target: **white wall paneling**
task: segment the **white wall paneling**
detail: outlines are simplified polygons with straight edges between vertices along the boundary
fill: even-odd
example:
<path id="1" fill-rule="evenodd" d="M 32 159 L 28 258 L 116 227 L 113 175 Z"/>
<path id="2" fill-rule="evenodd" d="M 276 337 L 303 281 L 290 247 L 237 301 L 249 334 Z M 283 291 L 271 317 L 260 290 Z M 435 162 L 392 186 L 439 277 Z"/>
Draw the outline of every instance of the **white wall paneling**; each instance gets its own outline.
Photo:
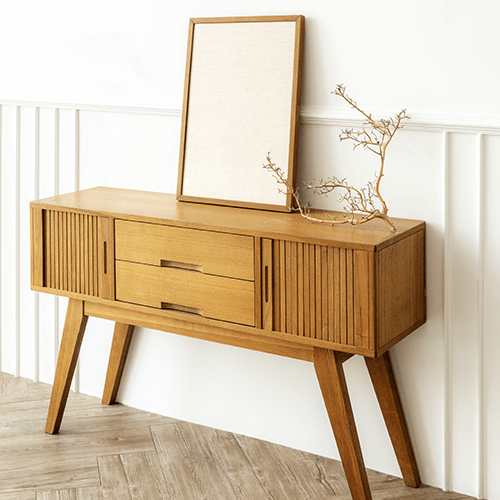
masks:
<path id="1" fill-rule="evenodd" d="M 449 123 L 437 115 L 427 121 L 417 118 L 398 133 L 390 150 L 382 190 L 393 215 L 427 220 L 428 323 L 393 349 L 394 366 L 423 479 L 426 483 L 493 500 L 500 500 L 500 449 L 500 400 L 496 381 L 500 378 L 498 329 L 500 325 L 498 248 L 500 244 L 498 226 L 500 173 L 495 167 L 500 160 L 500 126 L 480 127 L 479 122 Z M 180 110 L 161 110 L 5 101 L 0 108 L 0 281 L 0 363 L 3 371 L 46 382 L 52 382 L 67 300 L 29 291 L 29 242 L 28 201 L 95 185 L 175 192 L 180 124 Z M 251 435 L 336 458 L 337 454 L 312 367 L 305 363 L 138 328 L 130 353 L 118 399 L 127 404 L 175 417 Z M 316 115 L 306 110 L 302 116 L 298 181 L 334 174 L 344 176 L 358 184 L 371 180 L 378 158 L 338 142 L 339 127 L 346 123 L 342 116 L 320 109 Z M 390 473 L 400 474 L 364 367 L 360 360 L 352 359 L 345 366 L 367 466 Z M 113 325 L 108 322 L 91 318 L 83 346 L 75 389 L 97 396 L 102 391 Z M 335 196 L 325 199 L 312 199 L 316 206 L 336 207 Z M 348 118 L 347 125 L 360 125 L 356 119 Z M 313 420 L 318 424 L 313 428 L 304 424 Z"/>

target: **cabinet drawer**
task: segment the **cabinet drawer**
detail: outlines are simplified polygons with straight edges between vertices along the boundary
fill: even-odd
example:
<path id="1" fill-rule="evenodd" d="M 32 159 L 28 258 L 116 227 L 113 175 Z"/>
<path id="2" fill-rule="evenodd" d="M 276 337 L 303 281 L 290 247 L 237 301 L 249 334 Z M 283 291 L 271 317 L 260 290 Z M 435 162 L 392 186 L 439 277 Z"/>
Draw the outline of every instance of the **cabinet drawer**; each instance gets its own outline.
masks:
<path id="1" fill-rule="evenodd" d="M 154 224 L 115 220 L 115 243 L 116 259 L 158 266 L 196 270 L 203 273 L 254 281 L 254 237 Z"/>
<path id="2" fill-rule="evenodd" d="M 188 312 L 209 318 L 252 326 L 255 324 L 254 315 L 254 282 L 206 274 L 199 272 L 167 267 L 159 267 L 121 261 L 116 261 L 116 300 L 158 308 Z"/>

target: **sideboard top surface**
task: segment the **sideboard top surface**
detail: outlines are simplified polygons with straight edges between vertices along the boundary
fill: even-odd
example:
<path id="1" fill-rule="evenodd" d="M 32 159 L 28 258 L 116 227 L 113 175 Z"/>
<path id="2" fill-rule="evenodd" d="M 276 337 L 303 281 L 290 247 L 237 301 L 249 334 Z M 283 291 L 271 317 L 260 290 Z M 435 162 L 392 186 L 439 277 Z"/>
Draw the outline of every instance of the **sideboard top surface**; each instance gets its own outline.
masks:
<path id="1" fill-rule="evenodd" d="M 355 227 L 348 224 L 332 227 L 327 224 L 315 223 L 302 218 L 298 212 L 290 213 L 274 212 L 176 201 L 175 195 L 171 194 L 102 187 L 88 189 L 38 200 L 32 203 L 47 208 L 62 210 L 67 209 L 119 218 L 156 223 L 165 223 L 189 227 L 280 239 L 308 241 L 319 244 L 373 251 L 380 250 L 425 227 L 425 222 L 405 219 L 392 219 L 397 229 L 396 233 L 391 232 L 382 220 L 373 220 L 360 226 Z M 323 211 L 318 211 L 319 218 L 323 215 Z M 341 218 L 343 213 L 336 214 Z"/>

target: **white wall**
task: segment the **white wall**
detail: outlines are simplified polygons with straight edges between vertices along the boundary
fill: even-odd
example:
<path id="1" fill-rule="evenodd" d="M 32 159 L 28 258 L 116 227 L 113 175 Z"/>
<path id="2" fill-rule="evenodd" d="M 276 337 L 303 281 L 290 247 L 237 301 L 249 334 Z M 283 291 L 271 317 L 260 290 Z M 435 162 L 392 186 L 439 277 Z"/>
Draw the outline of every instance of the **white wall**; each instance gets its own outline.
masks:
<path id="1" fill-rule="evenodd" d="M 169 5 L 151 0 L 68 2 L 52 0 L 10 2 L 2 6 L 0 41 L 0 245 L 0 368 L 4 371 L 51 383 L 66 301 L 29 291 L 28 200 L 98 185 L 175 192 L 188 17 L 244 15 L 303 14 L 307 18 L 298 181 L 333 174 L 364 183 L 376 170 L 376 158 L 337 141 L 341 125 L 355 123 L 357 116 L 330 93 L 341 81 L 364 108 L 386 117 L 406 107 L 412 119 L 391 146 L 383 188 L 392 215 L 427 220 L 428 322 L 391 351 L 403 402 L 423 479 L 426 483 L 493 500 L 500 500 L 500 452 L 499 339 L 500 265 L 496 257 L 500 239 L 497 227 L 500 144 L 500 74 L 496 61 L 500 7 L 496 1 L 407 0 L 340 2 L 281 0 L 253 1 L 252 6 L 224 0 Z M 147 330 L 137 329 L 118 399 L 132 406 L 265 439 L 331 457 L 338 456 L 311 364 Z M 362 360 L 352 358 L 345 366 L 367 467 L 395 474 L 399 473 Z M 75 387 L 85 393 L 101 395 L 113 324 L 90 318 Z M 313 201 L 317 206 L 336 207 L 334 198 Z"/>

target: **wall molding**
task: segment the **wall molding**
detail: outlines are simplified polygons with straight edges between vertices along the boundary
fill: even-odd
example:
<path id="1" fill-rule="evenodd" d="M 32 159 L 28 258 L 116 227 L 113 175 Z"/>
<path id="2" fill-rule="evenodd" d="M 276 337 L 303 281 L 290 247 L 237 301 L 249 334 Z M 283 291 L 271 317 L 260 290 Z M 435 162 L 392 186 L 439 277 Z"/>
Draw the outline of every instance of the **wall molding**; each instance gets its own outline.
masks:
<path id="1" fill-rule="evenodd" d="M 448 131 L 458 133 L 500 135 L 500 117 L 487 117 L 476 115 L 454 115 L 422 113 L 413 113 L 409 109 L 410 121 L 405 122 L 404 128 L 408 130 L 443 132 Z M 177 107 L 145 107 L 137 105 L 116 105 L 67 103 L 61 102 L 0 99 L 0 105 L 27 107 L 49 108 L 78 111 L 152 115 L 180 118 L 183 110 Z M 356 117 L 354 111 L 343 108 L 324 108 L 303 106 L 300 113 L 301 124 L 308 125 L 336 126 L 341 127 L 362 127 L 364 120 Z M 400 110 L 378 110 L 372 113 L 374 117 L 390 117 Z"/>
<path id="2" fill-rule="evenodd" d="M 0 99 L 0 106 L 5 105 L 11 106 L 32 107 L 65 110 L 72 110 L 94 112 L 106 112 L 132 114 L 154 115 L 174 117 L 181 117 L 181 108 L 175 108 L 148 107 L 134 106 L 105 105 L 99 104 L 89 104 L 67 103 L 51 101 L 34 101 L 22 100 Z"/>
<path id="3" fill-rule="evenodd" d="M 491 134 L 495 135 L 500 134 L 500 117 L 490 117 L 487 119 L 481 116 L 467 115 L 454 115 L 418 113 L 413 113 L 408 109 L 408 113 L 411 119 L 403 124 L 406 130 L 419 131 L 450 132 L 475 134 L 480 133 Z M 356 117 L 356 113 L 352 110 L 336 108 L 316 108 L 303 106 L 301 109 L 301 123 L 312 125 L 334 126 L 345 127 L 358 127 L 362 126 L 365 120 Z M 378 110 L 372 113 L 375 118 L 380 117 L 387 117 L 394 116 L 399 110 Z"/>

